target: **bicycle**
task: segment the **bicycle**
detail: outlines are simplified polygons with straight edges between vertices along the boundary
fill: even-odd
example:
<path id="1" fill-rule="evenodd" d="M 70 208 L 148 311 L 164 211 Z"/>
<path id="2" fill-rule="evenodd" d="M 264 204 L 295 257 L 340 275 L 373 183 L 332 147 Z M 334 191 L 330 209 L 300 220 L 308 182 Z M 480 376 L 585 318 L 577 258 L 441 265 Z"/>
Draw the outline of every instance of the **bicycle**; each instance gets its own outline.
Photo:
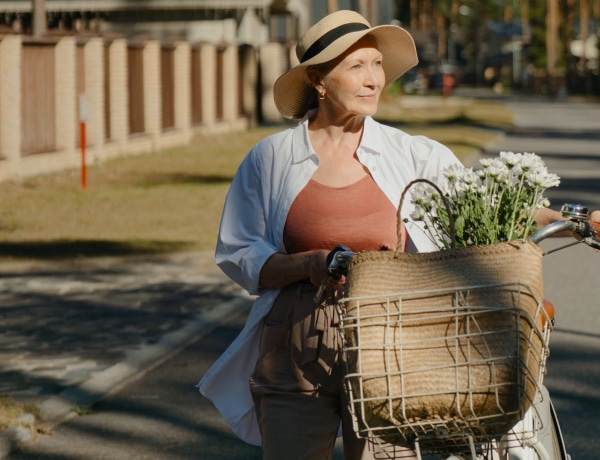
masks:
<path id="1" fill-rule="evenodd" d="M 515 308 L 505 309 L 500 313 L 516 315 L 515 325 L 526 324 L 528 334 L 518 333 L 520 359 L 539 361 L 539 375 L 529 375 L 521 370 L 514 375 L 517 403 L 508 406 L 496 396 L 499 415 L 479 415 L 461 407 L 451 416 L 422 418 L 406 415 L 403 404 L 406 398 L 423 396 L 404 393 L 390 394 L 385 394 L 375 402 L 385 409 L 384 422 L 368 413 L 374 406 L 374 398 L 363 391 L 367 381 L 377 378 L 360 360 L 361 353 L 367 357 L 366 348 L 373 349 L 373 341 L 361 346 L 361 329 L 366 330 L 366 323 L 381 322 L 387 329 L 393 320 L 394 328 L 418 319 L 404 318 L 398 306 L 413 296 L 438 296 L 441 292 L 419 291 L 418 292 L 386 293 L 361 298 L 343 297 L 337 304 L 342 319 L 340 324 L 346 368 L 345 385 L 356 434 L 379 446 L 381 458 L 400 458 L 393 455 L 398 446 L 411 447 L 419 460 L 435 456 L 448 460 L 571 460 L 565 446 L 558 419 L 547 389 L 543 385 L 546 358 L 549 354 L 549 340 L 554 321 L 552 304 L 544 299 L 536 299 L 540 318 L 532 319 Z M 443 341 L 445 347 L 460 342 L 476 343 L 480 347 L 488 346 L 490 332 L 477 329 L 477 324 L 485 321 L 486 315 L 498 313 L 487 307 L 483 308 L 469 304 L 469 298 L 478 299 L 476 293 L 482 289 L 512 290 L 518 292 L 527 291 L 528 286 L 462 286 L 452 291 L 451 296 L 460 296 L 460 309 L 455 306 L 434 309 L 434 320 L 474 324 L 473 331 L 450 332 L 442 337 L 427 337 L 428 344 Z M 565 220 L 553 223 L 541 229 L 529 239 L 536 244 L 549 237 L 570 231 L 576 241 L 546 252 L 544 255 L 578 244 L 585 244 L 600 251 L 600 233 L 588 223 L 588 210 L 580 205 L 564 204 L 560 210 Z M 348 274 L 349 266 L 355 254 L 347 247 L 339 245 L 329 253 L 327 274 L 315 297 L 317 303 L 332 279 L 338 280 Z M 372 302 L 374 298 L 386 305 L 384 313 L 361 318 L 359 312 L 348 318 L 345 307 L 352 301 L 356 304 Z M 392 348 L 395 354 L 410 353 L 412 347 L 386 336 L 377 345 L 388 360 Z M 386 380 L 397 379 L 401 381 L 406 377 L 401 369 L 396 373 L 383 376 Z M 344 338 L 350 329 L 357 339 L 351 344 Z M 510 339 L 516 335 L 505 329 L 493 334 L 503 334 Z M 476 390 L 467 396 L 473 410 Z M 421 368 L 423 374 L 433 375 L 437 369 Z M 501 368 L 499 362 L 489 360 L 484 365 Z M 469 356 L 462 362 L 455 367 L 471 365 Z M 350 366 L 347 359 L 351 354 L 355 362 Z M 506 420 L 518 420 L 515 424 L 506 425 Z"/>

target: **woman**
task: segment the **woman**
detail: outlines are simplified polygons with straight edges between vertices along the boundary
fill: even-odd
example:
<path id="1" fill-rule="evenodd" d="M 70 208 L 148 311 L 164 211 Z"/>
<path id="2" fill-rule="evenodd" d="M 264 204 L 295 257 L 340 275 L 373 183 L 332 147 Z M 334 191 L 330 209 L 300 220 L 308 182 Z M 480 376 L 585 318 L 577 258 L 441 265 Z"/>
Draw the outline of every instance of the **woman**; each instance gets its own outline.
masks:
<path id="1" fill-rule="evenodd" d="M 255 145 L 238 169 L 225 202 L 216 253 L 217 262 L 227 275 L 257 297 L 243 331 L 199 383 L 200 391 L 213 402 L 238 436 L 250 443 L 263 446 L 264 459 L 330 459 L 341 419 L 346 459 L 373 459 L 368 447 L 354 435 L 344 400 L 335 301 L 341 293 L 341 286 L 330 286 L 322 304 L 314 305 L 314 294 L 325 275 L 327 253 L 339 243 L 355 251 L 397 248 L 396 213 L 403 188 L 414 178 L 436 176 L 449 165 L 460 163 L 450 150 L 434 141 L 379 124 L 373 120 L 382 90 L 418 62 L 414 42 L 407 32 L 396 26 L 371 27 L 359 13 L 341 10 L 324 18 L 305 33 L 295 49 L 301 63 L 280 77 L 274 85 L 275 106 L 285 118 L 302 119 L 297 126 L 267 138 Z M 431 251 L 437 248 L 416 224 L 406 223 L 406 251 Z M 540 215 L 540 225 L 560 218 L 550 210 Z M 402 215 L 411 215 L 411 203 L 405 203 Z"/>

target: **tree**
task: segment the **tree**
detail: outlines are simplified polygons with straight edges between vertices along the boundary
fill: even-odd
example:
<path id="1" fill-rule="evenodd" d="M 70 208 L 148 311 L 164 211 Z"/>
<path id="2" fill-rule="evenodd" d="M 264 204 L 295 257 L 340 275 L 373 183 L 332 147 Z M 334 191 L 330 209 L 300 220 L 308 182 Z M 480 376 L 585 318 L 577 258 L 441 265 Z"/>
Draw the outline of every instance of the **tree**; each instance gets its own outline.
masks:
<path id="1" fill-rule="evenodd" d="M 504 13 L 502 5 L 495 2 L 491 2 L 484 0 L 466 0 L 463 5 L 467 14 L 459 15 L 459 23 L 464 35 L 465 47 L 464 54 L 468 63 L 476 68 L 480 67 L 482 63 L 481 60 L 484 53 L 488 22 L 493 19 L 502 18 Z"/>
<path id="2" fill-rule="evenodd" d="M 530 18 L 532 33 L 531 44 L 529 52 L 530 59 L 535 68 L 547 70 L 549 74 L 554 74 L 560 69 L 566 69 L 566 58 L 570 41 L 572 38 L 570 29 L 567 25 L 573 18 L 572 5 L 568 0 L 532 0 L 530 4 Z M 566 19 L 561 22 L 561 17 Z"/>

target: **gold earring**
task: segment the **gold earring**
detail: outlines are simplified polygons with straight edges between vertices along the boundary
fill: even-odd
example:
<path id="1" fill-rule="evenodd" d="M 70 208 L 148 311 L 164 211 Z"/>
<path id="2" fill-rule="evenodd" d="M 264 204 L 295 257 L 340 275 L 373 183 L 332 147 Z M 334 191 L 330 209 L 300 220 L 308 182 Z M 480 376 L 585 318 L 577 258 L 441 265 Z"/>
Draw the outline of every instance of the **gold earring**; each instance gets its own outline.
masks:
<path id="1" fill-rule="evenodd" d="M 324 100 L 325 98 L 325 92 L 323 91 L 324 92 L 320 92 L 318 96 L 319 100 Z"/>

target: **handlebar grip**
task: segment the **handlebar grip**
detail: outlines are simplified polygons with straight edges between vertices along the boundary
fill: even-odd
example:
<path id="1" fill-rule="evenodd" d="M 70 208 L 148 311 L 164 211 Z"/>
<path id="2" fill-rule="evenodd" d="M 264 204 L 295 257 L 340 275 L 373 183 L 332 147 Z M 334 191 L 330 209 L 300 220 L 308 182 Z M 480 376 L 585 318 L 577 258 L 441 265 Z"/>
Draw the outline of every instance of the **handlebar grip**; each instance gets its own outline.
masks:
<path id="1" fill-rule="evenodd" d="M 327 255 L 326 262 L 328 268 L 331 264 L 336 253 L 344 251 L 351 251 L 349 250 L 351 249 L 346 246 L 342 245 L 338 245 Z"/>
<path id="2" fill-rule="evenodd" d="M 347 246 L 341 245 L 337 245 L 326 257 L 327 270 L 327 274 L 325 278 L 322 282 L 317 291 L 314 298 L 314 303 L 319 303 L 329 282 L 331 278 L 338 280 L 341 278 L 341 274 L 338 270 L 337 264 L 336 255 L 341 252 L 350 252 L 350 250 Z"/>

